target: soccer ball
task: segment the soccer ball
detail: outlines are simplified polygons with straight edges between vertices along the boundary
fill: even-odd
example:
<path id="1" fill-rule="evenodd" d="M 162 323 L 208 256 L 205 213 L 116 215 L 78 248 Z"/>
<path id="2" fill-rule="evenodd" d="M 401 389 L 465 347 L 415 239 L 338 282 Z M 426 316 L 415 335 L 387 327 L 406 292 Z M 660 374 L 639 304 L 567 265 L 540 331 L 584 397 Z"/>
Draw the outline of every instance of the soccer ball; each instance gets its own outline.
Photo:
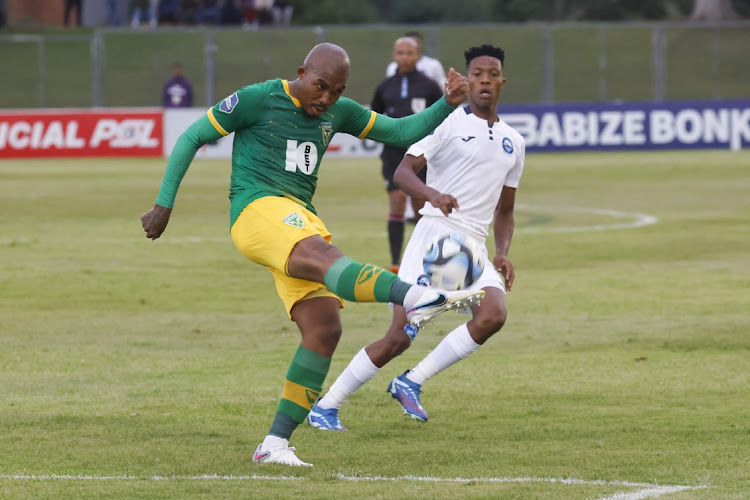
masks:
<path id="1" fill-rule="evenodd" d="M 474 240 L 459 232 L 452 232 L 447 235 L 443 235 L 435 239 L 428 248 L 423 258 L 424 270 L 432 285 L 438 288 L 451 291 L 467 287 L 476 281 L 482 273 L 484 268 L 484 262 L 481 251 Z"/>

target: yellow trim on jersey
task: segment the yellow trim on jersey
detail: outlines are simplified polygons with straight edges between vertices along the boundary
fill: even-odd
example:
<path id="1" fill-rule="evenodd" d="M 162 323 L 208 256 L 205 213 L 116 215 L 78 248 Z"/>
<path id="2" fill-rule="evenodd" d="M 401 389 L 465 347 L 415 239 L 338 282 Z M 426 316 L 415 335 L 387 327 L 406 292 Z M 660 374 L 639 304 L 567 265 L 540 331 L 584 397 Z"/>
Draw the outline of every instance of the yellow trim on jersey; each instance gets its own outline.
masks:
<path id="1" fill-rule="evenodd" d="M 281 81 L 284 89 L 287 94 L 295 105 L 296 107 L 300 108 L 302 107 L 300 101 L 293 96 L 291 94 L 289 84 L 287 80 L 282 79 Z"/>
<path id="2" fill-rule="evenodd" d="M 212 108 L 210 108 L 207 112 L 208 119 L 209 119 L 211 123 L 214 127 L 222 136 L 226 136 L 230 133 L 226 131 L 219 123 L 216 119 L 213 114 Z"/>
<path id="3" fill-rule="evenodd" d="M 371 111 L 371 116 L 365 128 L 362 132 L 358 137 L 360 139 L 364 139 L 369 132 L 372 128 L 374 124 L 374 122 L 377 116 L 377 112 Z"/>
<path id="4" fill-rule="evenodd" d="M 289 380 L 285 380 L 282 394 L 282 398 L 292 402 L 308 410 L 310 410 L 318 398 L 319 392 L 313 390 L 296 383 Z"/>

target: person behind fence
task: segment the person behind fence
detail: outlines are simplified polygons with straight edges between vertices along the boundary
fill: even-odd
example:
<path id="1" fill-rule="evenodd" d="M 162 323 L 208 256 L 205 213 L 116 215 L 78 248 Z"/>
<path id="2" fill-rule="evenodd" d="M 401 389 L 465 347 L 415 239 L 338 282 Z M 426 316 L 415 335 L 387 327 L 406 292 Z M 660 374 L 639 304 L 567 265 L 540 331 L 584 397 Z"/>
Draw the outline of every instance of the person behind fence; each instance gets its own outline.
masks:
<path id="1" fill-rule="evenodd" d="M 340 310 L 343 300 L 403 304 L 408 323 L 418 329 L 440 313 L 477 304 L 485 295 L 485 291 L 446 291 L 404 282 L 383 268 L 355 261 L 330 242 L 332 237 L 312 204 L 318 181 L 318 170 L 327 147 L 337 131 L 390 144 L 411 144 L 428 134 L 468 96 L 468 79 L 451 69 L 446 82 L 446 95 L 424 111 L 398 120 L 380 115 L 343 96 L 350 73 L 350 59 L 343 47 L 323 42 L 310 51 L 292 81 L 279 78 L 243 87 L 211 108 L 179 137 L 169 159 L 155 205 L 140 217 L 147 238 L 158 239 L 167 227 L 180 183 L 198 150 L 204 145 L 234 132 L 230 197 L 230 233 L 235 246 L 247 259 L 270 270 L 289 319 L 295 322 L 302 336 L 288 370 L 280 401 L 268 434 L 252 456 L 254 462 L 307 466 L 287 444 L 298 425 L 304 422 L 322 387 L 341 334 Z"/>
<path id="2" fill-rule="evenodd" d="M 189 80 L 184 76 L 182 63 L 176 61 L 173 65 L 173 75 L 165 84 L 163 88 L 162 105 L 166 108 L 188 108 L 193 106 L 193 93 L 192 86 Z"/>
<path id="3" fill-rule="evenodd" d="M 397 66 L 397 74 L 384 80 L 378 85 L 372 100 L 371 107 L 373 111 L 397 118 L 411 115 L 430 106 L 442 97 L 442 87 L 415 68 L 419 58 L 418 43 L 411 37 L 402 37 L 395 41 L 393 49 L 393 58 Z M 382 173 L 389 202 L 389 211 L 387 227 L 391 262 L 389 271 L 398 273 L 405 232 L 405 216 L 407 205 L 407 195 L 394 184 L 393 176 L 408 148 L 385 145 L 381 153 Z M 425 201 L 424 199 L 411 197 L 409 199 L 413 212 L 417 216 Z M 426 180 L 426 167 L 419 172 L 420 179 Z"/>

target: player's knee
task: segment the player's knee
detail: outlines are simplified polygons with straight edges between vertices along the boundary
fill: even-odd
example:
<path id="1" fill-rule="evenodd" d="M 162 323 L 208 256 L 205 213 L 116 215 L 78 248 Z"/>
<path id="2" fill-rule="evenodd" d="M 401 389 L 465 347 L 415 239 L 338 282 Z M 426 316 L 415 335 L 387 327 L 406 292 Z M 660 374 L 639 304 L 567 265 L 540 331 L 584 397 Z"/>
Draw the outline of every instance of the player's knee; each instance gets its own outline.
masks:
<path id="1" fill-rule="evenodd" d="M 411 344 L 411 341 L 407 335 L 401 330 L 400 334 L 390 334 L 386 336 L 386 344 L 389 355 L 389 360 L 401 354 L 409 348 Z"/>
<path id="2" fill-rule="evenodd" d="M 483 311 L 483 314 L 478 315 L 473 320 L 475 329 L 481 332 L 484 337 L 488 338 L 501 330 L 505 323 L 507 318 L 507 309 L 498 307 Z"/>

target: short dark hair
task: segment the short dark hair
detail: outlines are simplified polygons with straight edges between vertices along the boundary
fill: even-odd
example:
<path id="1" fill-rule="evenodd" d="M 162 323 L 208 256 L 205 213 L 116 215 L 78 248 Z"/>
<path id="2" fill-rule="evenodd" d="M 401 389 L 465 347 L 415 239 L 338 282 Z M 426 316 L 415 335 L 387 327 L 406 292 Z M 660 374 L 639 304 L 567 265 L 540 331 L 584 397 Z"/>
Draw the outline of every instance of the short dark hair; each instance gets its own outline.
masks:
<path id="1" fill-rule="evenodd" d="M 472 60 L 481 56 L 489 56 L 498 59 L 501 63 L 501 65 L 504 69 L 504 61 L 505 55 L 503 49 L 488 44 L 484 44 L 478 47 L 472 47 L 465 51 L 464 54 L 467 68 Z"/>

